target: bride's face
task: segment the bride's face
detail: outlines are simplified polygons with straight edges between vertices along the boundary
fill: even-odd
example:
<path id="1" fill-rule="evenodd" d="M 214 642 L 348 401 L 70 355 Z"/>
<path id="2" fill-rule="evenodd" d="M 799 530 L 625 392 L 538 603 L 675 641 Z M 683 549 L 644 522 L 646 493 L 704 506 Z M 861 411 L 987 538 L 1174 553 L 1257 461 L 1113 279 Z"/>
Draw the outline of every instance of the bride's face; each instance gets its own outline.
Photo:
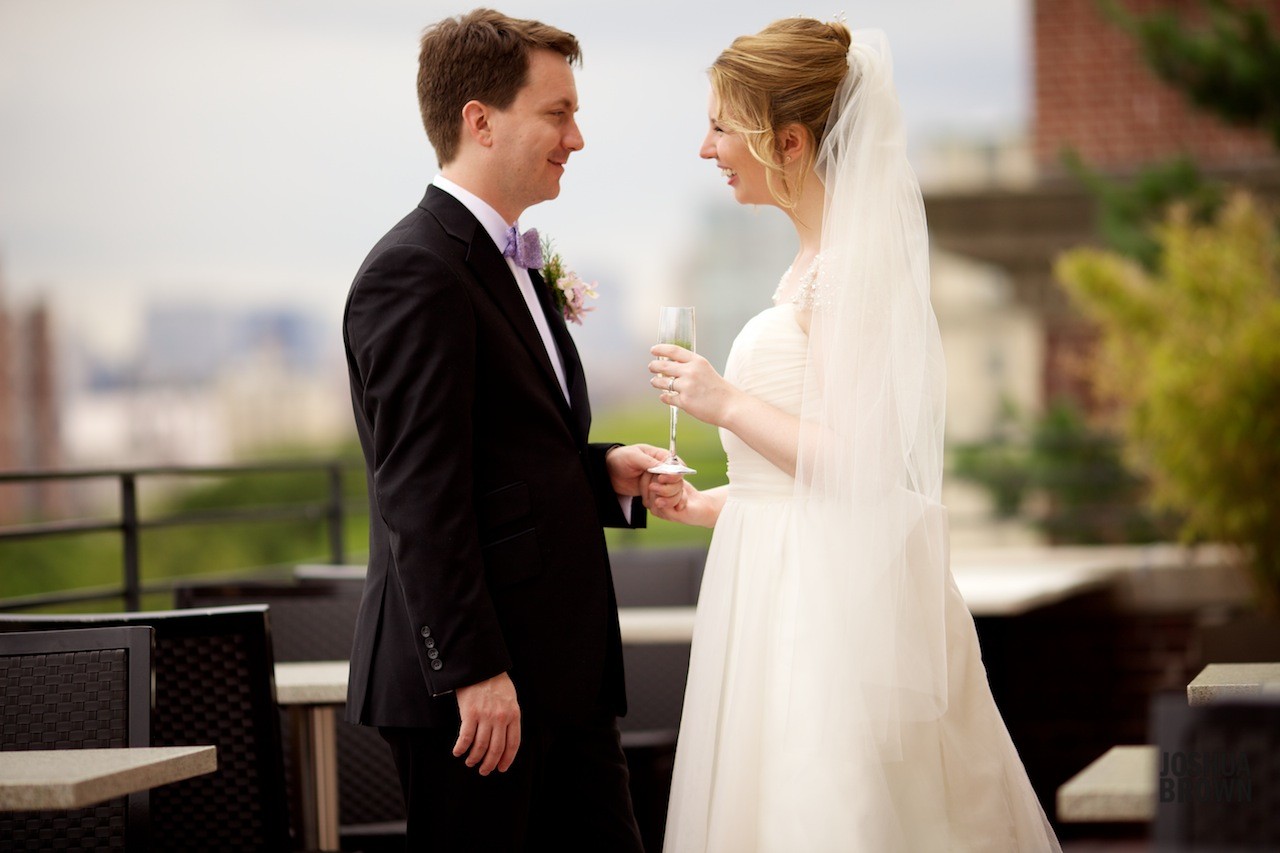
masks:
<path id="1" fill-rule="evenodd" d="M 709 129 L 700 149 L 700 155 L 703 159 L 714 160 L 734 192 L 735 200 L 741 204 L 777 204 L 767 184 L 765 168 L 751 153 L 741 135 L 726 129 L 719 123 L 719 102 L 713 91 L 708 102 Z"/>

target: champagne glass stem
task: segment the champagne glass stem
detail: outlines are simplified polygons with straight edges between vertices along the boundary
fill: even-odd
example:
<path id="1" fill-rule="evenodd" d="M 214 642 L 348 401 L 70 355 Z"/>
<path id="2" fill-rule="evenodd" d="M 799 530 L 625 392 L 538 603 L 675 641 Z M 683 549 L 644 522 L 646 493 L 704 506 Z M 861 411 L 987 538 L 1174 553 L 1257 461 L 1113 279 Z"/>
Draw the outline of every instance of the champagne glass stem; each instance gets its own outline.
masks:
<path id="1" fill-rule="evenodd" d="M 676 437 L 678 410 L 675 405 L 669 406 L 670 412 L 669 458 L 674 459 L 678 459 L 676 447 Z"/>

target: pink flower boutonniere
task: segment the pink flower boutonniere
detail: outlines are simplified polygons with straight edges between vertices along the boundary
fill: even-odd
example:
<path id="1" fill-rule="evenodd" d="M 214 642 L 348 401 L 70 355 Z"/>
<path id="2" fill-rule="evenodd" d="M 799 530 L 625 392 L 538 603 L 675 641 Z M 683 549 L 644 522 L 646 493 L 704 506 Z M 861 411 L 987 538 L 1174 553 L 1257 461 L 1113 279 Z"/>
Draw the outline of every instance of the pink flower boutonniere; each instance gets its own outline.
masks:
<path id="1" fill-rule="evenodd" d="M 582 325 L 582 315 L 595 309 L 584 304 L 587 298 L 594 299 L 598 298 L 597 286 L 595 282 L 587 283 L 575 272 L 567 268 L 559 254 L 554 252 L 550 239 L 544 239 L 542 244 L 544 263 L 541 273 L 550 290 L 553 298 L 563 317 L 567 321 Z"/>

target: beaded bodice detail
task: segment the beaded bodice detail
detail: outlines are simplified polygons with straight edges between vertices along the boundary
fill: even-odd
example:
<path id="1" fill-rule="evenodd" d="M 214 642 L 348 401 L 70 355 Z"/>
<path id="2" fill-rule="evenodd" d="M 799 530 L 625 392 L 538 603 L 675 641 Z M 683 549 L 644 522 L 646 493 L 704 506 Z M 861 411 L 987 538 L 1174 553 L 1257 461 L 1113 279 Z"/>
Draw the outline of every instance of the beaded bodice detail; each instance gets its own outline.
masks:
<path id="1" fill-rule="evenodd" d="M 793 271 L 793 267 L 787 267 L 772 298 L 775 306 L 785 301 L 789 302 L 804 310 L 818 310 L 825 306 L 824 289 L 819 277 L 822 264 L 822 255 L 818 254 L 800 277 L 793 295 L 788 299 L 784 300 L 783 291 Z"/>

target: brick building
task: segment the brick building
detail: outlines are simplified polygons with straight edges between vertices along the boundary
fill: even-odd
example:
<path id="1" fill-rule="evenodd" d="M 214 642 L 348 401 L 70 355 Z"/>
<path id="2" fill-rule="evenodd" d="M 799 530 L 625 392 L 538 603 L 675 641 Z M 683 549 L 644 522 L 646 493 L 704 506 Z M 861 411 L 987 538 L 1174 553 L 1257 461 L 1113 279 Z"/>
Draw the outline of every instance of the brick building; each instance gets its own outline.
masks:
<path id="1" fill-rule="evenodd" d="M 59 413 L 60 409 L 50 312 L 44 304 L 39 303 L 19 309 L 8 303 L 3 281 L 0 277 L 0 471 L 57 468 L 61 460 Z M 0 525 L 35 516 L 50 517 L 61 513 L 64 490 L 56 485 L 0 486 Z"/>
<path id="2" fill-rule="evenodd" d="M 1072 148 L 1090 168 L 1120 177 L 1180 155 L 1189 156 L 1207 176 L 1249 188 L 1272 201 L 1280 200 L 1280 158 L 1270 137 L 1262 131 L 1235 127 L 1191 104 L 1184 94 L 1164 84 L 1146 65 L 1135 40 L 1102 13 L 1096 0 L 1032 0 L 1031 31 L 1034 76 L 1031 135 L 1038 180 L 1031 189 L 932 194 L 926 198 L 932 239 L 941 249 L 995 264 L 1008 273 L 1017 301 L 1035 310 L 1043 329 L 1042 399 L 1046 402 L 1065 396 L 1091 407 L 1092 400 L 1080 365 L 1092 346 L 1093 334 L 1076 313 L 1050 272 L 1055 258 L 1065 250 L 1096 241 L 1094 202 L 1064 170 L 1062 152 Z M 1190 22 L 1204 20 L 1203 0 L 1121 0 L 1124 8 L 1140 16 L 1165 9 Z M 1280 0 L 1254 0 L 1279 22 Z"/>
<path id="3" fill-rule="evenodd" d="M 1060 154 L 1064 148 L 1074 148 L 1089 166 L 1121 175 L 1149 163 L 1187 154 L 1206 171 L 1242 171 L 1276 166 L 1276 148 L 1266 132 L 1232 126 L 1191 104 L 1184 94 L 1165 85 L 1147 66 L 1133 38 L 1100 12 L 1097 0 L 1033 0 L 1034 107 L 1033 144 L 1037 166 L 1046 178 L 1061 174 Z M 1188 22 L 1205 22 L 1204 0 L 1124 0 L 1124 8 L 1140 17 L 1165 10 Z M 1273 20 L 1280 20 L 1280 0 L 1254 0 L 1270 11 Z"/>

